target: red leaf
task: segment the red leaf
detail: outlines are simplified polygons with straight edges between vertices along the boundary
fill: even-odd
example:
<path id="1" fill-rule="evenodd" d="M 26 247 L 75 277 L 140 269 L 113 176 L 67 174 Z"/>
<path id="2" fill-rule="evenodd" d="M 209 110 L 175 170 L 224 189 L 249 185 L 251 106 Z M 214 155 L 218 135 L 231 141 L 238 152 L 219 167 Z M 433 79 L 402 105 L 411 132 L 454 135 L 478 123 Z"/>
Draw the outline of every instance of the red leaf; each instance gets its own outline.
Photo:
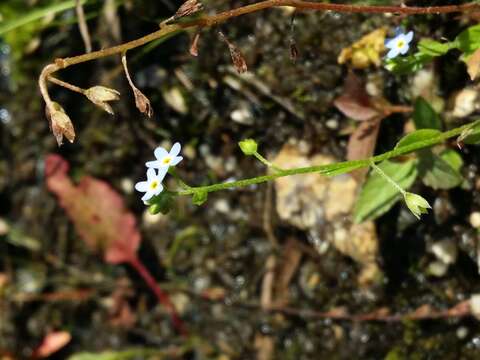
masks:
<path id="1" fill-rule="evenodd" d="M 380 114 L 374 106 L 369 96 L 366 92 L 364 86 L 358 77 L 352 72 L 349 73 L 345 81 L 343 93 L 341 96 L 334 100 L 334 104 L 345 116 L 358 121 L 363 121 L 371 119 Z"/>
<path id="2" fill-rule="evenodd" d="M 77 231 L 90 249 L 102 253 L 106 262 L 113 263 L 128 262 L 135 258 L 141 239 L 136 223 L 135 217 L 126 209 L 122 197 L 106 182 L 87 176 L 82 179 L 76 187 L 67 175 L 68 169 L 68 163 L 58 155 L 48 155 L 45 161 L 46 184 L 48 189 L 57 196 L 60 204 L 65 210 L 73 223 Z"/>

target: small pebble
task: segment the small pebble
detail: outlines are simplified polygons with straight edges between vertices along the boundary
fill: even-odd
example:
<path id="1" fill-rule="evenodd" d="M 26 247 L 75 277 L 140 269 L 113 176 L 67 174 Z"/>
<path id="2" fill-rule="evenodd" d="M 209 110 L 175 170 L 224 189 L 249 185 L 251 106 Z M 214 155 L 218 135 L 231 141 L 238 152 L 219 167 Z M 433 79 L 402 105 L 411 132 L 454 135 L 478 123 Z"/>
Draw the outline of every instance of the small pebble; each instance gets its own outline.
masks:
<path id="1" fill-rule="evenodd" d="M 470 215 L 469 219 L 471 226 L 477 229 L 480 228 L 480 212 L 472 212 Z"/>
<path id="2" fill-rule="evenodd" d="M 451 240 L 443 240 L 438 242 L 437 242 L 432 245 L 430 251 L 442 262 L 447 265 L 455 263 L 458 255 L 458 250 L 455 242 Z"/>

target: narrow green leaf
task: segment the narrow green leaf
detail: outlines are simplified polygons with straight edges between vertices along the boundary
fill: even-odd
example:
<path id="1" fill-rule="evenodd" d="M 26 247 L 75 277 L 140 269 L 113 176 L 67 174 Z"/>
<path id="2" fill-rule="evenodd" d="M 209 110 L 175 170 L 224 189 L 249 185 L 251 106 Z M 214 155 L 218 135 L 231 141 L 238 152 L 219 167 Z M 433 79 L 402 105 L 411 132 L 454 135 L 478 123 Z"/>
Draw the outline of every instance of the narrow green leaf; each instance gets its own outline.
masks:
<path id="1" fill-rule="evenodd" d="M 442 133 L 438 130 L 430 129 L 420 129 L 408 134 L 401 139 L 397 144 L 394 149 L 397 150 L 404 147 L 417 143 L 421 143 L 421 142 L 430 140 L 439 136 Z"/>
<path id="2" fill-rule="evenodd" d="M 414 107 L 413 119 L 417 130 L 422 129 L 433 129 L 442 130 L 442 124 L 440 118 L 436 112 L 424 98 L 420 97 L 416 100 Z"/>
<path id="3" fill-rule="evenodd" d="M 24 25 L 29 23 L 40 19 L 49 15 L 64 11 L 71 8 L 75 7 L 75 0 L 69 0 L 54 4 L 39 9 L 35 9 L 26 13 L 22 16 L 0 22 L 0 35 L 16 29 Z M 90 0 L 82 0 L 81 3 L 83 4 Z"/>
<path id="4" fill-rule="evenodd" d="M 398 201 L 402 198 L 402 194 L 380 175 L 376 171 L 371 171 L 361 191 L 357 200 L 354 212 L 354 221 L 358 223 L 374 219 L 385 213 Z M 378 165 L 384 173 L 405 190 L 409 189 L 414 182 L 418 174 L 417 167 L 417 160 L 413 159 L 402 163 L 389 161 L 385 161 Z"/>

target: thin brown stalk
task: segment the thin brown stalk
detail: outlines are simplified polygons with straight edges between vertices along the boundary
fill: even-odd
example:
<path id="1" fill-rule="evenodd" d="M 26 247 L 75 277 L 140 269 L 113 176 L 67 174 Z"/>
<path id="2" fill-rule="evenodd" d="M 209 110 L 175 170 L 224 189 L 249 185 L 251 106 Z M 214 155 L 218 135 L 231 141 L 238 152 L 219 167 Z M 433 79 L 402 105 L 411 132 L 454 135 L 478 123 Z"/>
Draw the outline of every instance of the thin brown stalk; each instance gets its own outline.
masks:
<path id="1" fill-rule="evenodd" d="M 76 11 L 78 22 L 79 30 L 86 49 L 86 53 L 90 53 L 92 50 L 92 45 L 88 27 L 85 16 L 84 11 L 81 0 L 76 0 Z"/>
<path id="2" fill-rule="evenodd" d="M 85 89 L 83 89 L 74 85 L 63 81 L 51 76 L 49 76 L 48 80 L 53 83 L 57 85 L 61 86 L 70 90 L 81 94 L 85 94 Z"/>

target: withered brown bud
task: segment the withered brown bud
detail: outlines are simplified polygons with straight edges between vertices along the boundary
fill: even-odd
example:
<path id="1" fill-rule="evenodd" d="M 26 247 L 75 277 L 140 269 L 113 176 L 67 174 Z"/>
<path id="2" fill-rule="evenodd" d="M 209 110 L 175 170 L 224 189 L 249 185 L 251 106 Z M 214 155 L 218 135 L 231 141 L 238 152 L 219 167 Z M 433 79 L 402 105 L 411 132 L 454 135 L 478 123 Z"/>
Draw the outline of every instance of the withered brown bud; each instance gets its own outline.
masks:
<path id="1" fill-rule="evenodd" d="M 220 39 L 226 43 L 228 45 L 232 61 L 235 68 L 238 73 L 244 73 L 248 70 L 246 62 L 243 55 L 239 49 L 232 43 L 228 40 L 222 32 L 219 32 Z"/>
<path id="2" fill-rule="evenodd" d="M 189 51 L 192 56 L 197 57 L 198 55 L 198 44 L 200 36 L 200 33 L 196 33 L 192 41 Z"/>
<path id="3" fill-rule="evenodd" d="M 88 99 L 108 113 L 113 115 L 114 113 L 112 107 L 106 102 L 119 100 L 120 93 L 118 91 L 102 86 L 95 86 L 90 88 L 85 91 L 85 95 Z"/>
<path id="4" fill-rule="evenodd" d="M 173 18 L 176 19 L 182 18 L 203 10 L 203 5 L 200 1 L 196 0 L 188 0 L 182 4 L 179 8 L 175 14 Z"/>
<path id="5" fill-rule="evenodd" d="M 71 120 L 62 107 L 58 103 L 54 102 L 52 104 L 52 108 L 46 107 L 46 114 L 49 121 L 50 127 L 51 130 L 56 139 L 58 146 L 62 145 L 64 136 L 71 142 L 73 142 L 75 138 L 75 133 L 73 125 Z"/>
<path id="6" fill-rule="evenodd" d="M 138 110 L 142 113 L 146 115 L 150 118 L 153 116 L 153 109 L 149 100 L 138 88 L 134 87 L 132 88 L 133 90 L 135 99 L 135 103 Z"/>

